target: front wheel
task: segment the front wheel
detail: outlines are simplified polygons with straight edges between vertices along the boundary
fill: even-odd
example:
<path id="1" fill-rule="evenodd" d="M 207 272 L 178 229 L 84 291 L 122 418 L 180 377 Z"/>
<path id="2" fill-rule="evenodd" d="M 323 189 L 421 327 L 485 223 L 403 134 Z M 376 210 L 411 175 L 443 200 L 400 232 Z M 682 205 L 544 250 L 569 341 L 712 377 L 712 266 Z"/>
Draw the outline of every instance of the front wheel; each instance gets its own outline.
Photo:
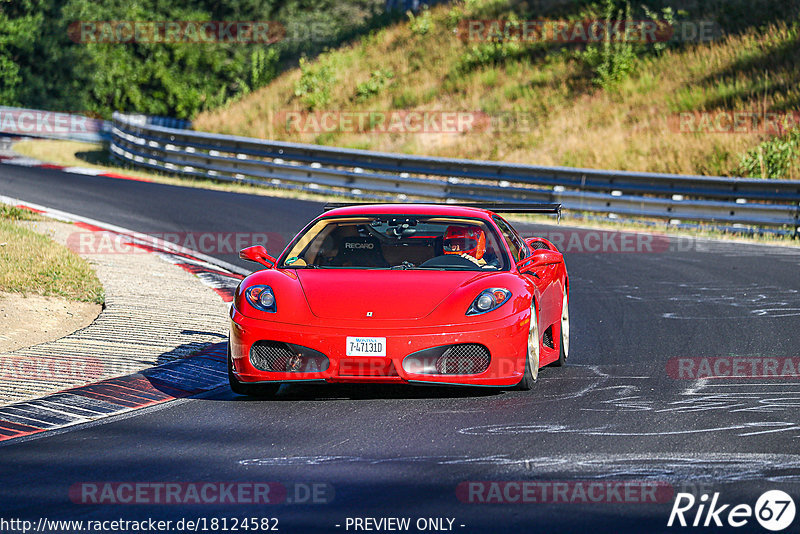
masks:
<path id="1" fill-rule="evenodd" d="M 272 397 L 277 393 L 280 387 L 281 383 L 267 384 L 251 384 L 240 382 L 233 373 L 232 360 L 230 352 L 230 348 L 228 348 L 227 363 L 228 377 L 230 386 L 232 391 L 237 394 L 242 395 L 258 397 Z"/>
<path id="2" fill-rule="evenodd" d="M 531 325 L 529 329 L 529 334 L 527 346 L 527 353 L 523 377 L 517 386 L 517 389 L 524 390 L 530 390 L 538 378 L 540 357 L 540 342 L 538 332 L 538 317 L 536 311 L 535 304 L 531 309 Z"/>

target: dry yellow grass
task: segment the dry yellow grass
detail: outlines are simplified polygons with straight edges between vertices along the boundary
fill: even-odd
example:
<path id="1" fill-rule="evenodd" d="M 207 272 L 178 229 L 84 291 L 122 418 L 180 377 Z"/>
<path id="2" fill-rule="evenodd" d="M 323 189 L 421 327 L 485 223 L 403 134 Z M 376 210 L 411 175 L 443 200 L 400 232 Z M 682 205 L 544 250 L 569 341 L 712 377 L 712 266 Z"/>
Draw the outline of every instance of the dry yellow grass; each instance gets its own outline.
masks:
<path id="1" fill-rule="evenodd" d="M 669 50 L 660 55 L 639 60 L 635 73 L 611 91 L 594 87 L 570 50 L 545 54 L 528 54 L 496 65 L 482 66 L 468 72 L 454 71 L 469 47 L 453 35 L 451 21 L 455 10 L 467 10 L 463 3 L 431 9 L 432 26 L 428 34 L 416 34 L 408 23 L 395 24 L 353 43 L 322 55 L 310 62 L 312 70 L 328 64 L 336 77 L 329 85 L 330 101 L 321 109 L 346 111 L 391 110 L 524 112 L 534 120 L 531 130 L 488 131 L 453 134 L 326 133 L 315 135 L 288 132 L 276 122 L 281 113 L 306 109 L 303 99 L 294 93 L 301 69 L 290 69 L 268 85 L 240 101 L 196 117 L 195 127 L 202 130 L 265 138 L 388 151 L 538 164 L 661 172 L 732 175 L 737 172 L 741 155 L 768 137 L 763 134 L 696 134 L 675 132 L 668 125 L 668 118 L 676 113 L 691 110 L 788 110 L 800 97 L 795 71 L 786 60 L 787 55 L 796 55 L 797 27 L 780 23 L 713 42 Z M 383 69 L 394 73 L 384 88 L 369 99 L 356 98 L 358 84 L 367 81 L 373 72 Z M 758 71 L 761 63 L 770 75 Z"/>
<path id="2" fill-rule="evenodd" d="M 65 247 L 56 243 L 47 237 L 21 226 L 17 221 L 32 218 L 22 210 L 0 205 L 0 291 L 47 296 L 58 296 L 82 301 L 102 303 L 104 299 L 102 286 L 93 270 L 86 261 Z"/>

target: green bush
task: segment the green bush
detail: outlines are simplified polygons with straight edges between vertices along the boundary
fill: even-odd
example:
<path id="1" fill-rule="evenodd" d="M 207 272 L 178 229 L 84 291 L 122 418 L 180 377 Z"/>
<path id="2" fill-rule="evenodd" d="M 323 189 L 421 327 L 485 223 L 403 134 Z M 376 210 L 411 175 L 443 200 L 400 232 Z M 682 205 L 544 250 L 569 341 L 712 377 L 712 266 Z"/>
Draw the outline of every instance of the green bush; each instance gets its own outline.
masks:
<path id="1" fill-rule="evenodd" d="M 593 73 L 593 82 L 602 87 L 607 88 L 617 83 L 626 77 L 634 68 L 636 57 L 633 44 L 622 39 L 612 39 L 611 33 L 607 31 L 602 44 L 588 44 L 579 56 Z M 616 20 L 631 20 L 630 3 L 626 2 L 623 19 L 623 9 L 616 10 L 615 0 L 605 0 L 604 16 L 607 27 L 616 14 Z"/>
<path id="2" fill-rule="evenodd" d="M 742 155 L 740 163 L 740 171 L 743 176 L 748 177 L 770 179 L 795 178 L 795 173 L 800 152 L 800 129 L 796 128 L 790 131 L 785 135 L 767 140 Z"/>
<path id="3" fill-rule="evenodd" d="M 335 70 L 333 66 L 323 57 L 315 64 L 310 63 L 306 58 L 301 58 L 300 63 L 301 77 L 295 84 L 295 96 L 300 98 L 304 106 L 309 110 L 313 110 L 323 108 L 329 104 L 331 97 L 331 87 L 336 82 Z"/>
<path id="4" fill-rule="evenodd" d="M 635 69 L 639 57 L 649 54 L 657 54 L 666 49 L 667 43 L 663 42 L 649 43 L 641 43 L 612 38 L 611 32 L 606 31 L 604 42 L 598 44 L 590 43 L 582 50 L 577 52 L 577 56 L 593 74 L 592 83 L 604 88 L 611 88 L 629 76 Z M 612 20 L 631 22 L 635 21 L 629 0 L 623 5 L 617 5 L 617 0 L 604 0 L 602 11 L 607 27 Z M 672 26 L 676 20 L 675 13 L 671 7 L 664 7 L 660 14 L 650 9 L 646 5 L 642 5 L 645 16 L 653 22 L 660 26 Z"/>
<path id="5" fill-rule="evenodd" d="M 430 32 L 433 27 L 433 22 L 432 17 L 427 5 L 423 5 L 423 9 L 419 15 L 415 15 L 412 11 L 408 11 L 406 14 L 410 22 L 410 28 L 413 34 L 420 36 L 425 35 Z"/>
<path id="6" fill-rule="evenodd" d="M 356 85 L 356 94 L 355 99 L 358 101 L 364 101 L 374 96 L 378 95 L 394 76 L 393 70 L 389 69 L 382 69 L 371 72 L 369 79 Z"/>
<path id="7" fill-rule="evenodd" d="M 518 58 L 527 53 L 532 47 L 522 44 L 516 41 L 489 41 L 471 45 L 459 58 L 453 68 L 453 73 L 457 75 L 462 75 L 482 67 L 491 67 L 503 64 L 510 60 Z"/>
<path id="8" fill-rule="evenodd" d="M 392 109 L 407 109 L 415 107 L 420 104 L 421 100 L 418 92 L 410 89 L 405 89 L 392 97 Z"/>

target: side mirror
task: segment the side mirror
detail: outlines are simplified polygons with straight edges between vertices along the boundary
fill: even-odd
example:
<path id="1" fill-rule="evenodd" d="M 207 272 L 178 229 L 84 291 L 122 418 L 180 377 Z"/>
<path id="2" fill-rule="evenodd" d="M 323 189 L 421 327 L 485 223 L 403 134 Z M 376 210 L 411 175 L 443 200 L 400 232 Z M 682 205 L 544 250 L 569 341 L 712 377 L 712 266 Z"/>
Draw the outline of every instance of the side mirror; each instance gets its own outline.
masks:
<path id="1" fill-rule="evenodd" d="M 242 249 L 239 253 L 239 258 L 250 261 L 259 263 L 271 269 L 276 263 L 276 259 L 269 255 L 266 250 L 262 245 L 256 245 Z"/>
<path id="2" fill-rule="evenodd" d="M 563 262 L 563 255 L 559 252 L 546 249 L 538 249 L 534 251 L 532 255 L 525 258 L 517 263 L 517 267 L 522 274 L 530 273 L 545 266 Z"/>

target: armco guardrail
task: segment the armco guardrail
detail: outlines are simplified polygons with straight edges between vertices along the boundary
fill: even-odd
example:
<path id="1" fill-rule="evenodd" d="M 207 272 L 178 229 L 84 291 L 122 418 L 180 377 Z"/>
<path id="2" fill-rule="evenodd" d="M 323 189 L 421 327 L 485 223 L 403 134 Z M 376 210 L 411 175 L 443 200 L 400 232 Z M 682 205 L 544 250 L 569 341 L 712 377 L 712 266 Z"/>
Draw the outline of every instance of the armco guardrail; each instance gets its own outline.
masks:
<path id="1" fill-rule="evenodd" d="M 787 181 L 691 176 L 538 166 L 384 153 L 264 140 L 158 126 L 117 112 L 113 118 L 111 151 L 114 157 L 135 165 L 185 175 L 337 194 L 349 197 L 376 200 L 434 199 L 440 201 L 531 201 L 560 202 L 565 209 L 627 216 L 790 228 L 797 234 L 800 223 L 800 181 Z"/>
<path id="2" fill-rule="evenodd" d="M 183 119 L 172 118 L 168 117 L 139 114 L 125 114 L 123 116 L 125 121 L 130 124 L 134 124 L 142 126 L 158 126 L 167 128 L 182 129 L 187 129 L 191 128 L 191 122 Z M 115 118 L 119 115 L 119 114 L 114 113 Z"/>

